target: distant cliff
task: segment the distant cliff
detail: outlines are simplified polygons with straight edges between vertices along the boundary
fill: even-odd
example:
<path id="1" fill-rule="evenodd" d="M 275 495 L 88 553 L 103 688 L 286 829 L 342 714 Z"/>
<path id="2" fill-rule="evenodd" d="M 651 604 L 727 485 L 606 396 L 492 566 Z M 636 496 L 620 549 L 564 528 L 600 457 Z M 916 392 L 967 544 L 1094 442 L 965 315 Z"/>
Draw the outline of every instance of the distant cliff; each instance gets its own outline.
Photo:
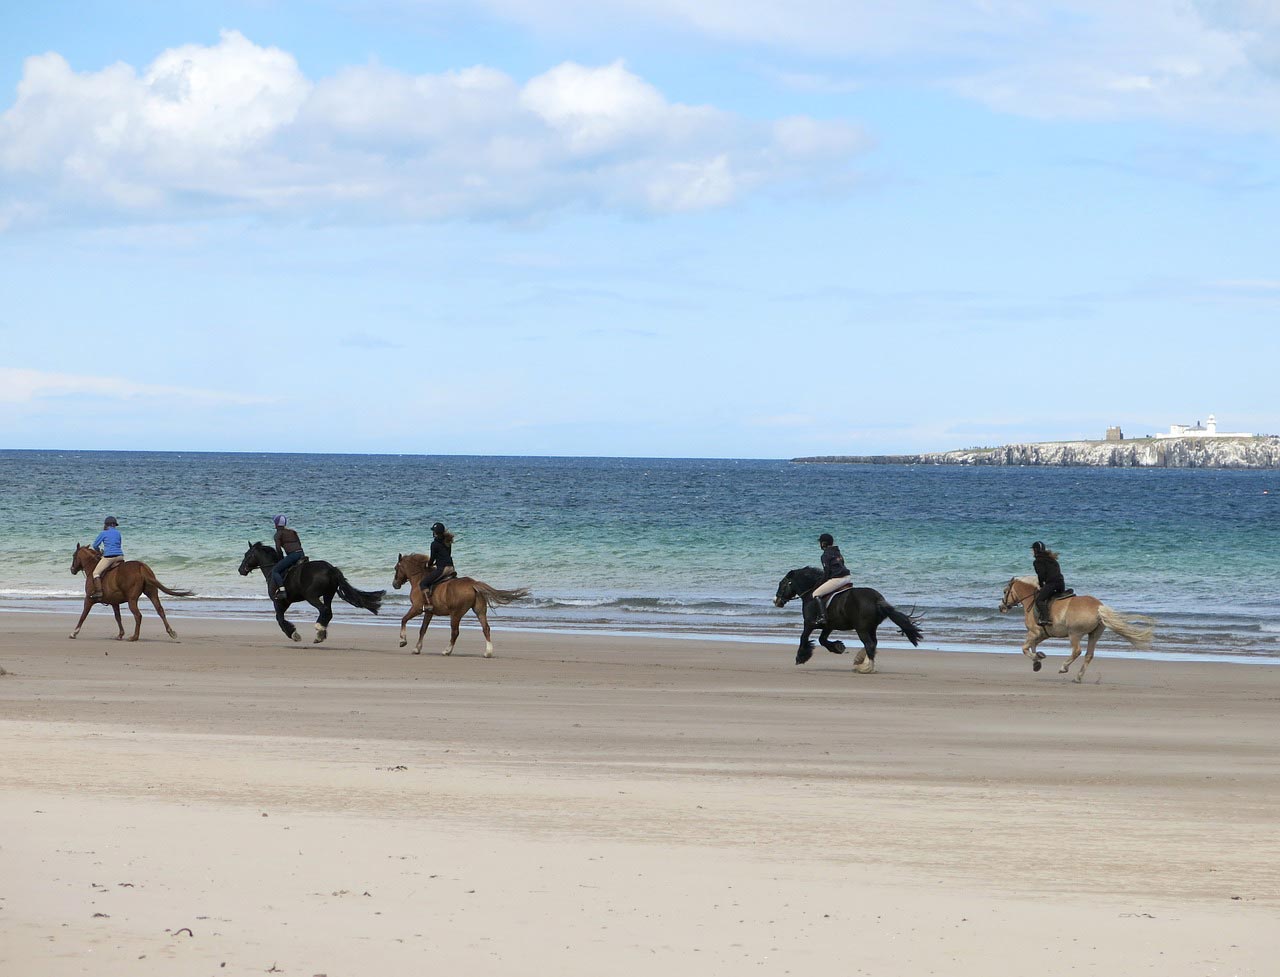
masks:
<path id="1" fill-rule="evenodd" d="M 1082 441 L 1014 444 L 993 448 L 976 448 L 910 455 L 836 456 L 793 458 L 796 463 L 927 464 L 936 465 L 1051 466 L 1260 469 L 1280 468 L 1280 436 L 1248 438 L 1213 438 L 1144 439 L 1121 441 Z"/>

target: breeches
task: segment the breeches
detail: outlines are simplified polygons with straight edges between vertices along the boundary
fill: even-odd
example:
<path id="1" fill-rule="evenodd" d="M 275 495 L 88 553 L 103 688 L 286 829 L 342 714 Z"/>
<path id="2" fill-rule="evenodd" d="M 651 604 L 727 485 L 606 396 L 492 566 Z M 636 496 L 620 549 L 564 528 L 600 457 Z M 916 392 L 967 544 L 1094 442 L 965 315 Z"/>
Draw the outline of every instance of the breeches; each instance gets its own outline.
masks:
<path id="1" fill-rule="evenodd" d="M 124 556 L 108 556 L 100 559 L 94 568 L 92 576 L 95 582 L 99 582 L 104 572 L 111 567 L 119 563 L 124 562 Z"/>
<path id="2" fill-rule="evenodd" d="M 1063 585 L 1055 583 L 1046 585 L 1038 591 L 1035 600 L 1036 609 L 1039 620 L 1047 620 L 1049 616 L 1050 605 L 1053 597 L 1065 590 Z"/>
<path id="3" fill-rule="evenodd" d="M 824 582 L 814 589 L 811 596 L 815 598 L 824 598 L 840 590 L 852 585 L 852 581 L 850 576 L 832 578 Z"/>

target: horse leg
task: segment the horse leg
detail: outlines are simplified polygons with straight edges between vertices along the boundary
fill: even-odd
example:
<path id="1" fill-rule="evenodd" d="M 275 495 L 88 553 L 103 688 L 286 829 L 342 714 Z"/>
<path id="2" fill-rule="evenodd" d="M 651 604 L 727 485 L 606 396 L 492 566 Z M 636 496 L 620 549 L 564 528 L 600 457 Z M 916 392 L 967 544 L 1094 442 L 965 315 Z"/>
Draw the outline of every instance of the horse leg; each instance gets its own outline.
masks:
<path id="1" fill-rule="evenodd" d="M 1040 671 L 1045 654 L 1038 651 L 1037 647 L 1046 637 L 1042 629 L 1033 625 L 1030 614 L 1028 614 L 1027 623 L 1027 636 L 1022 646 L 1022 653 L 1031 659 L 1033 671 Z"/>
<path id="2" fill-rule="evenodd" d="M 86 596 L 83 607 L 82 613 L 79 618 L 73 631 L 69 637 L 72 639 L 76 639 L 82 628 L 83 624 L 87 617 L 94 603 L 88 596 Z"/>
<path id="3" fill-rule="evenodd" d="M 1071 654 L 1067 661 L 1060 667 L 1059 674 L 1063 674 L 1068 672 L 1071 666 L 1081 654 L 1081 635 L 1073 632 L 1069 635 L 1071 647 Z"/>
<path id="4" fill-rule="evenodd" d="M 173 639 L 177 639 L 176 631 L 170 626 L 161 603 L 159 596 L 159 589 L 153 584 L 148 584 L 144 591 L 153 605 L 169 636 Z"/>
<path id="5" fill-rule="evenodd" d="M 472 609 L 480 621 L 486 645 L 484 657 L 490 659 L 493 655 L 493 648 L 490 628 L 487 618 L 487 606 L 482 600 Z"/>
<path id="6" fill-rule="evenodd" d="M 423 619 L 421 624 L 417 642 L 413 654 L 417 655 L 421 654 L 424 636 L 428 626 L 434 616 L 433 612 L 428 610 L 424 606 L 423 611 Z"/>
<path id="7" fill-rule="evenodd" d="M 277 622 L 283 632 L 292 640 L 296 642 L 301 642 L 301 637 L 294 625 L 285 618 L 285 612 L 293 602 L 287 597 L 279 601 L 275 601 L 276 616 Z"/>
<path id="8" fill-rule="evenodd" d="M 860 653 L 855 660 L 854 667 L 858 673 L 867 674 L 875 671 L 875 661 L 877 642 L 877 635 L 875 629 L 860 629 L 858 634 L 865 650 L 865 655 Z"/>
<path id="9" fill-rule="evenodd" d="M 812 627 L 806 622 L 803 628 L 798 647 L 795 662 L 798 666 L 806 663 L 811 659 L 813 652 L 812 646 L 810 642 L 810 638 L 812 631 Z"/>
<path id="10" fill-rule="evenodd" d="M 1105 625 L 1100 623 L 1088 636 L 1087 648 L 1082 662 L 1080 671 L 1076 677 L 1075 681 L 1079 683 L 1083 681 L 1084 674 L 1093 658 L 1097 642 L 1105 629 Z"/>
<path id="11" fill-rule="evenodd" d="M 120 604 L 112 604 L 112 608 L 114 616 L 118 629 L 117 640 L 124 640 L 124 627 L 121 616 Z"/>
<path id="12" fill-rule="evenodd" d="M 139 640 L 142 618 L 138 602 L 139 594 L 129 598 L 128 603 L 129 608 L 135 620 L 135 630 L 132 636 L 127 640 L 134 642 Z M 116 604 L 117 614 L 120 613 Z"/>
<path id="13" fill-rule="evenodd" d="M 451 633 L 449 647 L 442 653 L 447 656 L 452 654 L 460 633 L 460 622 L 465 610 L 454 611 L 451 615 Z"/>
<path id="14" fill-rule="evenodd" d="M 407 644 L 407 625 L 410 620 L 422 613 L 424 609 L 415 601 L 411 601 L 411 606 L 409 611 L 402 617 L 399 638 L 399 647 L 404 648 Z"/>
<path id="15" fill-rule="evenodd" d="M 328 619 L 325 614 L 325 603 L 322 597 L 312 598 L 307 601 L 320 612 L 314 625 L 316 634 L 313 643 L 321 643 L 327 638 L 327 627 Z"/>

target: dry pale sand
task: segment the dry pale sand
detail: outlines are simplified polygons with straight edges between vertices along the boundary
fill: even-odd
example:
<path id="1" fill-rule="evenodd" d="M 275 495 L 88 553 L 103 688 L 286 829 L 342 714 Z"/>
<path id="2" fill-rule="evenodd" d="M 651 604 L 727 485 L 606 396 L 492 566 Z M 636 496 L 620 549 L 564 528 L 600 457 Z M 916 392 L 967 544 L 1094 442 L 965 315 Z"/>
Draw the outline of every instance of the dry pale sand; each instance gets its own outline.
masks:
<path id="1" fill-rule="evenodd" d="M 1098 684 L 1071 685 L 1051 668 L 1033 676 L 1022 657 L 883 649 L 879 674 L 853 675 L 847 658 L 824 654 L 798 669 L 787 646 L 502 633 L 492 661 L 470 628 L 453 658 L 407 655 L 390 630 L 335 622 L 327 646 L 287 644 L 271 622 L 177 621 L 182 643 L 169 643 L 149 617 L 141 644 L 118 644 L 100 611 L 77 642 L 66 640 L 70 619 L 13 613 L 0 621 L 0 933 L 0 975 L 294 975 L 504 974 L 1093 975 L 1275 975 L 1279 966 L 1280 667 L 1097 660 Z"/>

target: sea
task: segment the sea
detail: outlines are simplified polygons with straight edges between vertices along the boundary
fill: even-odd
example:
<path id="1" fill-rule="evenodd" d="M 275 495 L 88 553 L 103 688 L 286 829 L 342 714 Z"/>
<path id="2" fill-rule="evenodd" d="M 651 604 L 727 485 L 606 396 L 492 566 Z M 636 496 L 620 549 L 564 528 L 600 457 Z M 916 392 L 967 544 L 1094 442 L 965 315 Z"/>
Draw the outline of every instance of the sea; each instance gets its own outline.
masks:
<path id="1" fill-rule="evenodd" d="M 273 515 L 286 513 L 310 556 L 337 564 L 357 588 L 389 590 L 380 619 L 335 601 L 335 624 L 395 626 L 407 607 L 407 589 L 390 589 L 398 554 L 428 550 L 431 524 L 442 520 L 455 534 L 454 556 L 460 572 L 501 588 L 528 587 L 532 596 L 492 613 L 494 628 L 712 637 L 789 644 L 799 634 L 799 603 L 774 608 L 772 597 L 787 570 L 819 563 L 818 534 L 833 533 L 858 585 L 874 587 L 898 608 L 921 614 L 926 648 L 1018 651 L 1024 631 L 1020 615 L 997 613 L 1009 577 L 1031 573 L 1030 542 L 1039 539 L 1059 553 L 1068 585 L 1123 611 L 1157 618 L 1154 657 L 1280 663 L 1280 471 L 801 464 L 780 460 L 745 460 L 142 452 L 0 451 L 0 611 L 77 611 L 85 579 L 68 572 L 75 544 L 92 542 L 107 514 L 118 517 L 128 558 L 145 560 L 167 586 L 193 589 L 197 598 L 164 600 L 176 617 L 253 619 L 275 628 L 262 576 L 240 577 L 236 570 L 250 542 L 271 539 Z M 1104 636 L 1099 654 L 1133 655 L 1116 636 Z M 888 623 L 881 630 L 882 648 L 906 644 Z M 289 614 L 301 624 L 315 615 L 303 604 Z"/>

